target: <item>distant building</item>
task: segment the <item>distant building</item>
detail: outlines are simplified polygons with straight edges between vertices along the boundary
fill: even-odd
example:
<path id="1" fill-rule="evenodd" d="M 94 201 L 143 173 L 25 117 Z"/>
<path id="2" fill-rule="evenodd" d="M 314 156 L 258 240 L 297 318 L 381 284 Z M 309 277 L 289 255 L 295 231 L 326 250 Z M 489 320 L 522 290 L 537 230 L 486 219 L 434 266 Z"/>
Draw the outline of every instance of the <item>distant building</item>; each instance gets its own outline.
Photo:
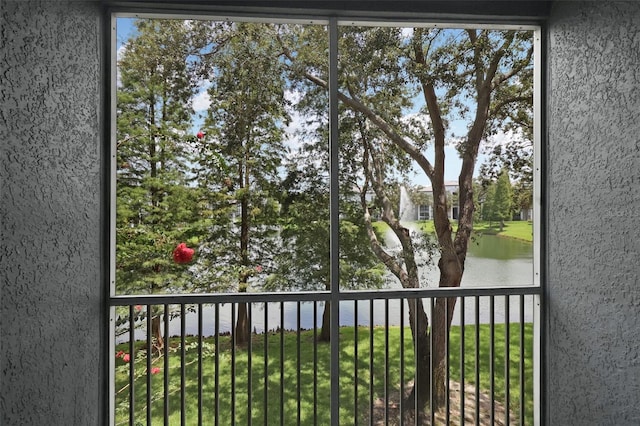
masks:
<path id="1" fill-rule="evenodd" d="M 428 186 L 418 186 L 411 188 L 402 186 L 400 191 L 399 214 L 401 220 L 405 221 L 428 220 L 432 220 L 434 211 L 433 202 L 432 187 Z M 458 201 L 458 182 L 454 181 L 445 181 L 445 188 L 448 194 L 449 207 L 448 208 L 448 215 L 449 219 L 458 219 L 459 208 Z"/>

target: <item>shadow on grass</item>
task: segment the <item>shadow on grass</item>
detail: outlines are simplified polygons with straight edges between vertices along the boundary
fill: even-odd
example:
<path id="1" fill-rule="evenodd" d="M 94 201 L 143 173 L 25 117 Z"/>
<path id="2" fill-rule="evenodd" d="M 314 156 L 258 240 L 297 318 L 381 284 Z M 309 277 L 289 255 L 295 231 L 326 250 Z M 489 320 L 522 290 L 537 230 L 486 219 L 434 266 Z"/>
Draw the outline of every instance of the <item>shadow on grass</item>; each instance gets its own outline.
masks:
<path id="1" fill-rule="evenodd" d="M 202 339 L 207 348 L 199 358 L 198 339 L 191 336 L 186 338 L 184 368 L 181 362 L 180 338 L 169 338 L 169 363 L 167 397 L 164 388 L 164 356 L 153 360 L 152 366 L 162 370 L 150 376 L 151 402 L 151 424 L 162 424 L 166 405 L 170 424 L 180 424 L 182 416 L 187 424 L 198 424 L 199 410 L 203 419 L 214 419 L 217 413 L 221 424 L 248 424 L 250 415 L 252 422 L 274 424 L 283 419 L 285 424 L 330 424 L 330 343 L 314 343 L 313 331 L 288 332 L 271 332 L 266 335 L 266 354 L 264 334 L 254 334 L 250 345 L 232 350 L 230 336 L 219 336 L 217 358 L 212 338 Z M 358 327 L 356 346 L 355 327 L 343 327 L 340 331 L 340 417 L 350 424 L 368 422 L 369 417 L 377 415 L 372 407 L 388 402 L 391 409 L 388 414 L 397 417 L 401 388 L 406 389 L 413 377 L 414 363 L 410 329 L 405 328 L 402 350 L 399 327 L 389 327 L 387 334 L 384 327 Z M 509 407 L 517 420 L 520 409 L 520 357 L 520 325 L 509 325 L 509 352 L 505 348 L 505 324 L 496 324 L 493 331 L 495 343 L 491 346 L 489 325 L 481 325 L 479 329 L 479 346 L 475 343 L 476 326 L 465 326 L 464 347 L 460 347 L 460 327 L 452 327 L 450 338 L 449 375 L 453 384 L 461 381 L 460 371 L 463 366 L 465 386 L 476 385 L 476 367 L 481 391 L 484 396 L 493 394 L 496 401 Z M 129 394 L 128 377 L 130 365 L 134 364 L 134 422 L 146 423 L 147 388 L 146 353 L 144 342 L 136 342 L 137 356 L 134 363 L 125 363 L 119 358 L 116 363 L 116 424 L 129 424 Z M 533 415 L 532 380 L 532 325 L 526 324 L 524 330 L 524 394 L 525 424 L 531 424 Z M 127 350 L 127 345 L 119 345 L 117 350 Z M 402 370 L 401 353 L 404 358 Z M 185 410 L 181 410 L 183 399 Z"/>

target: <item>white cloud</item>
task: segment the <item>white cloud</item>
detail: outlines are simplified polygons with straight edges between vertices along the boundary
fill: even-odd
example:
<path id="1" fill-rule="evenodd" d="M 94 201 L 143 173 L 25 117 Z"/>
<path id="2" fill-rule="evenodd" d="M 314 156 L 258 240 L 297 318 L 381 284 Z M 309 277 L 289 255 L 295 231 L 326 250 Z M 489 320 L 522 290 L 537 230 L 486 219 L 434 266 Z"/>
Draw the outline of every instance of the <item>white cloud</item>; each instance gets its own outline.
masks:
<path id="1" fill-rule="evenodd" d="M 304 117 L 296 110 L 293 109 L 289 111 L 290 113 L 290 121 L 288 125 L 284 127 L 287 139 L 286 144 L 291 150 L 293 152 L 297 151 L 301 147 L 303 142 L 301 137 L 301 133 L 304 128 Z"/>
<path id="2" fill-rule="evenodd" d="M 304 95 L 304 92 L 297 90 L 286 90 L 284 94 L 285 98 L 286 99 L 293 104 L 300 102 Z"/>
<path id="3" fill-rule="evenodd" d="M 404 38 L 408 39 L 412 37 L 414 32 L 414 28 L 410 27 L 411 28 L 401 28 L 401 33 Z"/>
<path id="4" fill-rule="evenodd" d="M 192 99 L 193 108 L 195 112 L 199 112 L 208 110 L 211 104 L 211 99 L 209 94 L 206 89 L 201 89 Z"/>
<path id="5" fill-rule="evenodd" d="M 406 132 L 405 137 L 409 139 L 412 143 L 416 143 L 426 137 L 429 129 L 430 119 L 427 114 L 417 112 L 403 115 L 400 120 L 405 126 Z"/>
<path id="6" fill-rule="evenodd" d="M 116 59 L 119 61 L 127 50 L 127 45 L 125 44 L 123 44 L 117 49 L 116 54 Z"/>
<path id="7" fill-rule="evenodd" d="M 309 127 L 314 125 L 309 123 L 314 119 L 320 119 L 317 117 L 313 117 L 300 113 L 294 106 L 301 101 L 304 96 L 304 91 L 288 90 L 285 93 L 285 98 L 292 104 L 288 109 L 290 117 L 290 121 L 288 125 L 284 126 L 284 131 L 286 132 L 287 138 L 286 144 L 293 153 L 300 149 L 304 142 L 304 133 L 313 129 Z"/>
<path id="8" fill-rule="evenodd" d="M 424 127 L 428 126 L 430 122 L 430 118 L 427 114 L 420 112 L 415 112 L 413 113 L 406 114 L 401 117 L 401 121 L 406 124 L 408 124 L 411 128 L 415 130 L 417 128 Z"/>
<path id="9" fill-rule="evenodd" d="M 116 65 L 117 63 L 116 72 L 116 87 L 120 87 L 122 86 L 120 73 L 119 64 L 120 61 L 127 49 L 126 44 L 122 44 L 116 51 Z"/>
<path id="10" fill-rule="evenodd" d="M 485 146 L 489 146 L 493 147 L 499 145 L 506 146 L 509 142 L 516 141 L 523 141 L 522 135 L 520 131 L 516 132 L 510 130 L 506 132 L 499 132 L 496 134 L 489 137 Z"/>

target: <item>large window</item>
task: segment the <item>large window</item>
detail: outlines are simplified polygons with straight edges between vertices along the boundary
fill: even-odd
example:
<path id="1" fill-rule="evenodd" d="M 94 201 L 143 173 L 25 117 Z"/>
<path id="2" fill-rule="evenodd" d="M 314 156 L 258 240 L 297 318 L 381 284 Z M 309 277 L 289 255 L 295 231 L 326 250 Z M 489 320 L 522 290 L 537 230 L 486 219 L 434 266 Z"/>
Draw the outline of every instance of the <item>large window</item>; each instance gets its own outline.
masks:
<path id="1" fill-rule="evenodd" d="M 338 22 L 335 86 L 337 124 L 330 128 L 329 40 L 327 26 L 320 22 L 302 24 L 122 17 L 116 20 L 117 67 L 114 114 L 114 294 L 132 294 L 329 289 L 331 279 L 330 190 L 334 192 L 339 242 L 339 281 L 343 289 L 394 287 L 424 287 L 428 282 L 405 283 L 386 260 L 399 244 L 431 247 L 438 256 L 451 240 L 467 251 L 474 226 L 489 245 L 496 234 L 532 242 L 533 222 L 512 220 L 527 216 L 533 206 L 534 78 L 534 30 L 524 29 L 372 25 Z M 520 274 L 513 280 L 503 280 L 502 285 L 533 284 L 533 273 Z M 173 255 L 180 245 L 190 255 L 178 261 Z M 330 132 L 336 132 L 333 148 L 337 155 L 330 159 Z M 438 242 L 431 231 L 441 228 L 445 233 Z M 396 266 L 409 272 L 404 258 Z M 430 224 L 415 224 L 416 219 L 430 219 Z"/>
<path id="2" fill-rule="evenodd" d="M 510 292 L 502 299 L 476 299 L 476 305 L 456 302 L 467 293 L 445 298 L 414 293 L 405 299 L 401 292 L 441 288 L 482 288 L 490 296 L 500 288 L 539 288 L 539 187 L 540 29 L 534 26 L 487 26 L 414 22 L 385 23 L 328 19 L 280 20 L 116 14 L 113 18 L 112 191 L 112 255 L 111 290 L 113 350 L 127 332 L 133 349 L 138 330 L 147 329 L 147 354 L 155 347 L 159 358 L 172 344 L 157 343 L 170 335 L 169 321 L 198 324 L 198 335 L 232 333 L 234 342 L 250 345 L 253 333 L 285 328 L 285 315 L 297 316 L 297 328 L 320 328 L 320 339 L 337 341 L 340 325 L 358 327 L 360 316 L 377 325 L 408 327 L 416 354 L 430 347 L 430 373 L 420 373 L 416 363 L 415 403 L 420 404 L 439 395 L 436 388 L 418 393 L 418 383 L 449 359 L 449 349 L 435 350 L 434 342 L 448 342 L 450 329 L 472 320 L 493 324 L 496 315 L 508 324 L 512 316 L 524 324 L 536 320 L 538 290 L 512 294 L 534 308 L 509 311 Z M 264 295 L 260 326 L 253 325 L 250 305 L 228 295 Z M 175 295 L 205 295 L 212 307 L 187 305 Z M 130 417 L 134 412 L 132 390 L 127 400 L 116 392 L 114 406 L 128 403 Z M 286 293 L 306 295 L 285 311 Z M 202 315 L 215 317 L 215 330 L 203 331 Z M 374 320 L 376 306 L 385 306 L 384 316 Z M 131 366 L 128 386 L 133 389 L 136 380 Z M 331 377 L 339 372 L 332 352 Z M 144 368 L 153 371 L 150 354 Z M 330 391 L 340 391 L 336 377 Z M 317 303 L 305 310 L 301 301 Z M 116 366 L 123 367 L 121 350 Z"/>

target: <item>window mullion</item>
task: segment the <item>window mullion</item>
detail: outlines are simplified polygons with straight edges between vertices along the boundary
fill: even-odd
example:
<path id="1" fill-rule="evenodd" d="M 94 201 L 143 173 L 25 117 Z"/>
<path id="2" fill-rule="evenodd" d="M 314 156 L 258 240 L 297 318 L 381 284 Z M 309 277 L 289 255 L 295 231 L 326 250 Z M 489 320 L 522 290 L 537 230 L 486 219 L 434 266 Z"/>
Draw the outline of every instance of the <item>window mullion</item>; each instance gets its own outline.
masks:
<path id="1" fill-rule="evenodd" d="M 338 104 L 338 41 L 337 18 L 332 18 L 329 22 L 329 137 L 330 173 L 330 268 L 331 274 L 330 278 L 331 288 L 331 329 L 330 335 L 331 345 L 331 425 L 339 425 L 339 316 L 340 305 L 339 270 L 339 183 Z"/>

